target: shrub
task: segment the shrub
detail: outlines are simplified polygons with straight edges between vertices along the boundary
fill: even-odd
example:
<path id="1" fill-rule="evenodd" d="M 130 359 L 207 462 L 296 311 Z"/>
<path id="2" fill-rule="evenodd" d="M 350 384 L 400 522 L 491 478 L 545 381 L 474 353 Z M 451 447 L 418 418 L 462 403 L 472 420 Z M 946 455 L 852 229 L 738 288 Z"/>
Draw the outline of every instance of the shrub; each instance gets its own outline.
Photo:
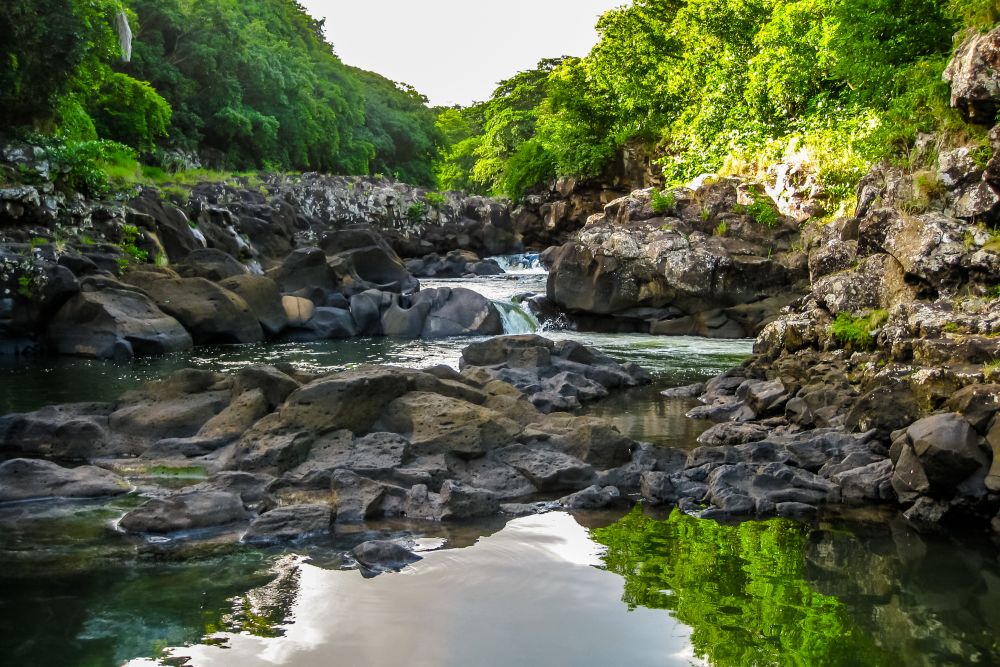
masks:
<path id="1" fill-rule="evenodd" d="M 663 191 L 653 190 L 651 194 L 651 207 L 654 212 L 662 215 L 672 210 L 676 204 L 676 198 L 673 192 L 669 191 Z"/>
<path id="2" fill-rule="evenodd" d="M 721 221 L 715 228 L 713 234 L 716 236 L 725 236 L 728 231 L 728 226 L 725 221 Z"/>
<path id="3" fill-rule="evenodd" d="M 419 221 L 425 217 L 427 213 L 427 205 L 422 202 L 415 201 L 410 204 L 406 212 L 406 218 L 412 222 L 416 222 Z"/>
<path id="4" fill-rule="evenodd" d="M 887 310 L 875 310 L 865 315 L 856 317 L 846 312 L 839 313 L 830 328 L 831 334 L 837 343 L 846 349 L 859 351 L 875 349 L 875 340 L 871 333 L 884 324 L 888 318 Z"/>
<path id="5" fill-rule="evenodd" d="M 752 195 L 752 203 L 746 207 L 746 213 L 750 217 L 757 223 L 765 226 L 769 228 L 773 228 L 777 227 L 780 221 L 780 217 L 775 207 L 771 201 L 765 198 Z"/>
<path id="6" fill-rule="evenodd" d="M 438 192 L 429 192 L 424 195 L 424 199 L 434 210 L 440 210 L 446 202 L 446 197 L 442 194 Z"/>

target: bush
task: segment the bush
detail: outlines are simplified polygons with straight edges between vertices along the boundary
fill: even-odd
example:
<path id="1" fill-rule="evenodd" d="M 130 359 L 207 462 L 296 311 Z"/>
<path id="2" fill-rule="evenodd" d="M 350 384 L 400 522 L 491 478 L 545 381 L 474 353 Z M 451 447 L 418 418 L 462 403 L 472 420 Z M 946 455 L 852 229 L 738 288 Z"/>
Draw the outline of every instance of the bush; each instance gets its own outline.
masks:
<path id="1" fill-rule="evenodd" d="M 43 138 L 39 141 L 51 165 L 54 181 L 60 189 L 72 192 L 79 192 L 88 197 L 99 198 L 109 193 L 111 186 L 109 179 L 109 173 L 119 174 L 130 171 L 134 172 L 138 169 L 135 152 L 129 147 L 119 143 L 105 140 L 68 143 L 57 139 L 47 139 Z"/>
<path id="2" fill-rule="evenodd" d="M 406 218 L 412 222 L 417 222 L 423 219 L 426 215 L 428 210 L 427 205 L 421 202 L 417 202 L 415 201 L 410 204 L 406 211 Z"/>
<path id="3" fill-rule="evenodd" d="M 752 199 L 752 203 L 746 207 L 746 213 L 757 223 L 765 226 L 769 228 L 773 228 L 777 227 L 780 221 L 780 216 L 773 203 L 768 199 L 751 195 Z"/>
<path id="4" fill-rule="evenodd" d="M 888 313 L 884 310 L 875 310 L 865 315 L 856 317 L 846 312 L 839 313 L 829 329 L 835 341 L 845 349 L 858 351 L 871 350 L 875 349 L 875 339 L 871 334 L 888 320 Z"/>
<path id="5" fill-rule="evenodd" d="M 424 195 L 424 199 L 434 210 L 440 210 L 446 202 L 446 197 L 442 194 L 438 192 L 429 192 Z"/>
<path id="6" fill-rule="evenodd" d="M 672 210 L 676 204 L 676 198 L 673 192 L 653 190 L 651 194 L 651 207 L 654 212 L 662 215 Z"/>

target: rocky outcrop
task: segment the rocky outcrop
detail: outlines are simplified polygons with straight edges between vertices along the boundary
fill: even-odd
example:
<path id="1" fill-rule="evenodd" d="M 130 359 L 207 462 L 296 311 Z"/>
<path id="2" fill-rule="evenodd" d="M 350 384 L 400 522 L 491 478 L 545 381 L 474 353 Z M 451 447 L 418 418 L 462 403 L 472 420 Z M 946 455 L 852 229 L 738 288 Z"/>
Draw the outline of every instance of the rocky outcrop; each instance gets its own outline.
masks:
<path id="1" fill-rule="evenodd" d="M 362 366 L 322 376 L 291 375 L 271 366 L 254 365 L 231 375 L 187 368 L 126 393 L 113 405 L 53 406 L 34 413 L 0 417 L 0 454 L 75 459 L 102 465 L 66 470 L 53 463 L 16 460 L 0 466 L 0 474 L 22 475 L 8 485 L 8 499 L 62 495 L 86 496 L 122 492 L 128 486 L 115 472 L 198 469 L 208 479 L 180 489 L 153 487 L 146 476 L 136 485 L 150 498 L 125 514 L 118 525 L 124 532 L 184 539 L 223 535 L 252 544 L 284 543 L 326 534 L 332 526 L 395 517 L 433 521 L 462 521 L 499 514 L 501 503 L 530 499 L 539 494 L 567 495 L 566 505 L 576 508 L 603 506 L 639 486 L 639 475 L 663 461 L 598 418 L 551 411 L 557 394 L 565 407 L 610 391 L 649 380 L 635 365 L 622 365 L 580 344 L 522 336 L 494 338 L 466 349 L 461 371 L 444 366 L 421 370 L 381 366 Z"/>
<path id="2" fill-rule="evenodd" d="M 805 255 L 793 250 L 799 234 L 796 223 L 779 215 L 767 196 L 737 181 L 724 179 L 693 190 L 677 190 L 665 195 L 651 190 L 639 191 L 606 204 L 603 212 L 593 215 L 571 241 L 545 255 L 550 271 L 546 298 L 569 313 L 581 326 L 613 330 L 629 330 L 673 335 L 688 334 L 728 338 L 752 336 L 806 288 Z"/>
<path id="3" fill-rule="evenodd" d="M 944 80 L 951 85 L 951 105 L 959 110 L 968 121 L 982 124 L 991 125 L 995 122 L 1000 98 L 1000 28 L 996 28 L 985 34 L 971 33 L 965 37 L 944 73 Z"/>

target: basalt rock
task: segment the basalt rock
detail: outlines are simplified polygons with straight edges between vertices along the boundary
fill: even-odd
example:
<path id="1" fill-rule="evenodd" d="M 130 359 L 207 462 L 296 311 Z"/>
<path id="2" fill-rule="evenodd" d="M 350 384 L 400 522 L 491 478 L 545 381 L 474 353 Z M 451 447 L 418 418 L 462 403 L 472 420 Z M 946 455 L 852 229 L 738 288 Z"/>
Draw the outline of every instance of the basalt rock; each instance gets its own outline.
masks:
<path id="1" fill-rule="evenodd" d="M 119 476 L 109 471 L 92 466 L 84 466 L 73 468 L 65 468 L 49 461 L 25 459 L 13 459 L 0 463 L 0 502 L 30 500 L 55 497 L 70 498 L 94 498 L 118 495 L 130 491 L 130 485 Z"/>

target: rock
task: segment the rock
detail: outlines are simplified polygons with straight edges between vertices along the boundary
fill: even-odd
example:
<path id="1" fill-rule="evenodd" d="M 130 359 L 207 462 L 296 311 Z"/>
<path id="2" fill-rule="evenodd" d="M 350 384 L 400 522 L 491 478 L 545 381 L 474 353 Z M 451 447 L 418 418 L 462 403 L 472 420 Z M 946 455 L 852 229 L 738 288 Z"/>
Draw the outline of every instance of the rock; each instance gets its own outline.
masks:
<path id="1" fill-rule="evenodd" d="M 241 437 L 236 445 L 234 460 L 239 470 L 251 472 L 266 472 L 277 475 L 284 473 L 303 463 L 309 454 L 314 437 L 311 433 L 282 427 L 279 415 L 273 413 L 262 419 Z"/>
<path id="2" fill-rule="evenodd" d="M 943 408 L 962 415 L 966 418 L 977 432 L 985 434 L 994 416 L 1000 409 L 1000 384 L 987 384 L 985 385 L 970 385 L 961 389 L 952 395 L 945 404 Z"/>
<path id="3" fill-rule="evenodd" d="M 75 498 L 91 498 L 118 495 L 129 492 L 130 486 L 124 479 L 109 471 L 92 466 L 84 466 L 73 468 L 65 468 L 49 461 L 28 459 L 13 459 L 0 463 L 0 502 L 29 500 L 52 497 Z"/>
<path id="4" fill-rule="evenodd" d="M 136 400 L 124 400 L 118 409 L 110 415 L 110 427 L 114 434 L 142 441 L 154 436 L 158 439 L 165 438 L 183 438 L 196 435 L 207 422 L 225 409 L 230 403 L 230 392 L 223 390 L 179 395 L 162 399 L 143 397 Z"/>
<path id="5" fill-rule="evenodd" d="M 270 412 L 270 406 L 261 389 L 254 389 L 242 393 L 234 398 L 232 402 L 221 412 L 207 421 L 199 430 L 195 437 L 224 442 L 228 442 L 237 439 L 253 426 L 259 419 Z"/>
<path id="6" fill-rule="evenodd" d="M 960 415 L 953 413 L 946 413 L 924 418 L 910 425 L 907 429 L 907 434 L 913 444 L 913 448 L 933 490 L 941 491 L 952 488 L 975 471 L 987 464 L 987 459 L 978 446 L 975 432 L 968 421 Z"/>
<path id="7" fill-rule="evenodd" d="M 407 294 L 419 290 L 419 283 L 407 270 L 401 259 L 379 233 L 367 226 L 357 225 L 331 232 L 321 242 L 322 249 L 329 257 L 329 267 L 339 284 L 339 288 L 344 294 L 353 295 L 370 289 Z"/>
<path id="8" fill-rule="evenodd" d="M 232 392 L 233 396 L 237 397 L 248 391 L 260 390 L 271 409 L 280 407 L 291 393 L 300 387 L 299 382 L 273 366 L 261 364 L 253 364 L 240 368 L 235 377 Z"/>
<path id="9" fill-rule="evenodd" d="M 199 240 L 190 226 L 188 218 L 184 211 L 162 200 L 155 189 L 144 189 L 138 198 L 131 200 L 129 204 L 136 212 L 148 215 L 154 222 L 157 234 L 163 245 L 169 260 L 173 262 L 182 260 L 193 251 L 204 247 L 204 240 Z"/>
<path id="10" fill-rule="evenodd" d="M 995 29 L 985 34 L 973 32 L 968 34 L 949 63 L 943 74 L 944 80 L 951 85 L 951 105 L 959 110 L 967 121 L 987 125 L 993 124 L 1000 104 L 1000 29 Z"/>
<path id="11" fill-rule="evenodd" d="M 34 413 L 12 414 L 0 417 L 0 454 L 11 457 L 30 456 L 50 457 L 64 460 L 83 459 L 127 453 L 113 441 L 108 432 L 108 416 L 114 408 L 110 404 L 90 403 L 46 406 Z"/>
<path id="12" fill-rule="evenodd" d="M 628 461 L 634 443 L 620 433 L 616 427 L 601 419 L 597 418 L 556 413 L 548 415 L 538 423 L 530 424 L 521 437 L 522 442 L 528 442 L 535 439 L 550 447 L 560 450 L 601 469 L 615 467 Z"/>
<path id="13" fill-rule="evenodd" d="M 601 509 L 615 502 L 621 495 L 619 489 L 614 486 L 609 486 L 601 487 L 596 485 L 592 485 L 580 491 L 560 499 L 560 503 L 568 509 L 586 510 L 589 509 Z"/>
<path id="14" fill-rule="evenodd" d="M 770 429 L 766 426 L 752 422 L 722 422 L 712 426 L 697 438 L 697 442 L 703 445 L 710 446 L 736 445 L 755 442 L 763 440 L 769 435 Z"/>
<path id="15" fill-rule="evenodd" d="M 661 395 L 667 398 L 677 398 L 681 399 L 690 398 L 696 398 L 704 392 L 705 388 L 705 383 L 694 383 L 694 384 L 671 388 L 661 392 Z"/>
<path id="16" fill-rule="evenodd" d="M 921 495 L 930 491 L 930 483 L 918 457 L 911 446 L 907 443 L 902 448 L 895 464 L 891 484 L 900 502 L 911 502 Z"/>
<path id="17" fill-rule="evenodd" d="M 312 301 L 299 297 L 286 295 L 282 297 L 282 305 L 288 325 L 294 327 L 300 327 L 306 325 L 313 317 L 315 310 L 315 306 Z"/>
<path id="18" fill-rule="evenodd" d="M 177 320 L 161 311 L 149 298 L 138 292 L 125 289 L 106 289 L 98 292 L 82 292 L 74 296 L 59 309 L 49 326 L 46 335 L 50 343 L 59 353 L 80 356 L 126 360 L 134 356 L 153 356 L 192 349 L 192 337 Z"/>
<path id="19" fill-rule="evenodd" d="M 503 333 L 503 324 L 496 306 L 490 301 L 478 293 L 465 288 L 439 288 L 433 298 L 421 335 L 425 338 L 436 338 L 465 335 L 498 335 Z"/>
<path id="20" fill-rule="evenodd" d="M 508 465 L 488 457 L 466 460 L 453 461 L 449 465 L 450 472 L 457 480 L 471 487 L 491 491 L 501 500 L 520 498 L 534 494 L 537 490 L 520 472 Z"/>
<path id="21" fill-rule="evenodd" d="M 496 459 L 516 469 L 522 474 L 541 492 L 583 489 L 594 481 L 594 471 L 593 467 L 574 457 L 557 451 L 529 448 L 523 445 L 515 445 L 493 452 Z"/>
<path id="22" fill-rule="evenodd" d="M 217 343 L 247 343 L 258 342 L 263 339 L 263 332 L 255 314 L 241 297 L 203 278 L 174 278 L 164 275 L 135 271 L 131 271 L 127 277 L 129 283 L 142 287 L 163 311 L 175 318 L 189 331 L 195 343 L 199 345 Z"/>
<path id="23" fill-rule="evenodd" d="M 327 376 L 302 387 L 291 394 L 281 410 L 281 420 L 294 428 L 314 430 L 334 430 L 344 428 L 356 433 L 367 433 L 389 404 L 408 390 L 407 378 L 391 368 L 361 366 L 357 368 Z"/>
<path id="24" fill-rule="evenodd" d="M 941 521 L 947 513 L 949 508 L 946 502 L 925 497 L 921 497 L 903 515 L 912 525 L 919 529 L 928 530 L 936 529 Z"/>
<path id="25" fill-rule="evenodd" d="M 360 522 L 375 515 L 379 508 L 379 504 L 386 490 L 382 485 L 372 480 L 360 476 L 348 470 L 335 470 L 331 476 L 330 488 L 336 499 L 336 522 L 342 523 Z"/>
<path id="26" fill-rule="evenodd" d="M 336 339 L 350 338 L 355 336 L 357 332 L 353 318 L 349 310 L 329 307 L 315 307 L 311 318 L 300 327 L 309 334 L 304 336 L 302 331 L 293 331 L 291 335 L 292 339 L 300 339 L 304 337 L 313 340 Z"/>
<path id="27" fill-rule="evenodd" d="M 1000 492 L 1000 419 L 995 418 L 986 436 L 986 441 L 992 452 L 992 464 L 985 481 L 985 485 L 988 490 L 994 492 Z"/>
<path id="28" fill-rule="evenodd" d="M 316 288 L 325 291 L 336 291 L 339 286 L 337 277 L 327 264 L 327 258 L 323 250 L 314 247 L 298 248 L 288 255 L 280 265 L 268 273 L 268 277 L 272 278 L 283 293 L 292 293 L 300 290 Z"/>
<path id="29" fill-rule="evenodd" d="M 228 278 L 249 274 L 249 269 L 244 265 L 226 252 L 213 248 L 198 248 L 193 250 L 183 259 L 172 266 L 182 278 L 204 278 L 213 282 L 220 282 Z"/>
<path id="30" fill-rule="evenodd" d="M 252 521 L 241 541 L 250 544 L 271 544 L 295 541 L 329 533 L 332 522 L 332 513 L 329 505 L 296 505 L 276 508 L 262 514 Z"/>
<path id="31" fill-rule="evenodd" d="M 762 417 L 774 412 L 781 410 L 789 397 L 783 384 L 780 380 L 764 381 L 756 381 L 748 380 L 739 386 L 736 393 L 737 397 L 744 402 L 757 416 Z"/>
<path id="32" fill-rule="evenodd" d="M 499 511 L 499 497 L 491 491 L 472 487 L 450 480 L 446 480 L 440 490 L 441 520 L 461 520 L 494 515 Z"/>
<path id="33" fill-rule="evenodd" d="M 360 544 L 352 549 L 349 553 L 362 567 L 376 572 L 391 571 L 399 570 L 411 563 L 421 560 L 421 557 L 398 543 L 386 540 L 370 540 Z"/>
<path id="34" fill-rule="evenodd" d="M 238 494 L 220 491 L 179 492 L 165 498 L 154 498 L 137 508 L 127 513 L 119 522 L 119 527 L 129 533 L 148 533 L 161 534 L 217 527 L 245 521 L 249 517 Z"/>
<path id="35" fill-rule="evenodd" d="M 463 400 L 428 392 L 411 392 L 392 401 L 386 408 L 379 421 L 380 429 L 402 434 L 410 441 L 414 454 L 448 453 L 464 457 L 475 457 L 512 443 L 522 429 L 518 424 L 496 412 Z"/>
<path id="36" fill-rule="evenodd" d="M 894 467 L 891 460 L 886 459 L 860 467 L 837 473 L 832 476 L 832 480 L 841 487 L 841 496 L 844 502 L 875 502 L 892 500 L 895 496 L 892 486 Z"/>
<path id="37" fill-rule="evenodd" d="M 281 333 L 289 323 L 289 317 L 284 305 L 284 299 L 273 280 L 264 276 L 244 274 L 227 278 L 220 281 L 220 285 L 243 299 L 248 305 L 260 324 L 266 336 L 273 337 Z M 295 314 L 301 317 L 301 312 Z"/>

